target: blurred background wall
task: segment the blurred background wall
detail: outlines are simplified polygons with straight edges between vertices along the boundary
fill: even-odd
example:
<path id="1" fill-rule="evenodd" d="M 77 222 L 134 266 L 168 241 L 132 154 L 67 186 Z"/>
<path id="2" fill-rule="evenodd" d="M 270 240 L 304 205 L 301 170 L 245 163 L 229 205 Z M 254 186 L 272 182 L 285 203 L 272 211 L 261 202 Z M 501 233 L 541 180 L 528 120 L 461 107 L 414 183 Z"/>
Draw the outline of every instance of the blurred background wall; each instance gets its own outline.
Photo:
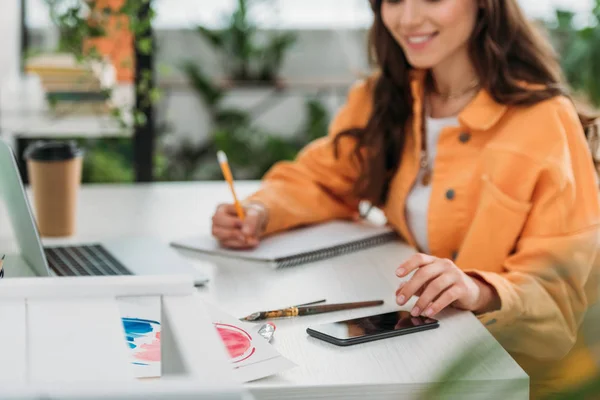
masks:
<path id="1" fill-rule="evenodd" d="M 206 155 L 218 147 L 228 147 L 230 151 L 256 146 L 252 157 L 266 159 L 260 167 L 250 168 L 251 161 L 241 153 L 232 160 L 240 176 L 257 179 L 273 161 L 285 158 L 292 158 L 300 147 L 313 137 L 325 134 L 328 122 L 345 100 L 350 85 L 370 71 L 366 55 L 366 33 L 373 17 L 366 0 L 251 0 L 252 6 L 247 17 L 265 37 L 274 34 L 291 34 L 294 42 L 284 50 L 278 76 L 283 85 L 220 85 L 226 74 L 227 59 L 211 45 L 206 36 L 198 33 L 197 26 L 215 30 L 228 27 L 240 6 L 240 0 L 153 0 L 156 16 L 153 23 L 157 46 L 154 54 L 157 83 L 162 95 L 156 105 L 158 124 L 157 135 L 161 137 L 157 162 L 162 166 L 186 159 L 158 179 L 177 180 L 219 178 L 219 171 Z M 565 24 L 565 44 L 570 47 L 574 42 L 572 30 L 589 25 L 597 0 L 559 0 L 531 1 L 519 0 L 528 17 L 553 26 Z M 46 0 L 23 0 L 26 5 L 30 56 L 56 50 L 61 36 L 51 19 Z M 215 115 L 240 110 L 247 113 L 245 123 L 253 129 L 243 134 L 224 132 Z M 19 0 L 3 0 L 0 28 L 8 36 L 18 30 L 17 22 L 8 16 L 18 14 Z M 190 75 L 191 71 L 221 91 L 223 98 L 217 107 L 209 105 L 197 82 Z M 0 43 L 8 57 L 3 57 L 0 67 L 9 70 L 17 65 L 18 45 L 9 40 Z M 105 181 L 129 179 L 130 174 L 99 174 L 96 179 Z M 112 150 L 123 160 L 130 153 L 125 142 Z M 556 11 L 559 7 L 571 11 L 566 21 L 557 21 Z M 110 156 L 104 164 L 113 164 L 117 158 Z M 95 145 L 107 147 L 95 140 Z"/>

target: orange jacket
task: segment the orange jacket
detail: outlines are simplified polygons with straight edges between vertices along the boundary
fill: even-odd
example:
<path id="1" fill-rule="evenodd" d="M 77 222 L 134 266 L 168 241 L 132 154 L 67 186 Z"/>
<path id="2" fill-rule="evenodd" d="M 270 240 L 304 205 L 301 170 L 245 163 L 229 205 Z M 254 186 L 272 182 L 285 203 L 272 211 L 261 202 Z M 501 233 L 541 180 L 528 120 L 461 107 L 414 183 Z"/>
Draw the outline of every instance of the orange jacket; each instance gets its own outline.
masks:
<path id="1" fill-rule="evenodd" d="M 560 369 L 569 366 L 569 372 L 592 374 L 594 365 L 587 350 L 582 351 L 582 340 L 575 346 L 581 321 L 591 297 L 597 295 L 596 281 L 591 278 L 599 241 L 600 205 L 596 174 L 587 142 L 574 107 L 567 98 L 559 97 L 528 107 L 505 106 L 497 102 L 483 89 L 459 115 L 460 126 L 446 128 L 440 135 L 431 184 L 432 190 L 428 216 L 429 249 L 434 256 L 453 259 L 460 268 L 485 280 L 497 290 L 502 303 L 501 310 L 478 316 L 480 320 L 535 380 L 538 375 L 565 385 L 574 381 Z M 300 225 L 356 216 L 359 200 L 351 195 L 351 189 L 360 171 L 352 158 L 353 138 L 342 138 L 338 160 L 333 156 L 332 138 L 345 129 L 366 126 L 372 107 L 371 82 L 365 81 L 355 85 L 349 93 L 348 101 L 335 117 L 328 136 L 310 143 L 293 162 L 280 162 L 268 172 L 259 191 L 248 199 L 262 202 L 270 210 L 266 234 Z M 419 170 L 420 129 L 423 75 L 412 79 L 414 106 L 413 128 L 407 138 L 401 165 L 392 180 L 387 201 L 382 208 L 389 222 L 410 245 L 416 246 L 405 219 L 405 201 Z M 578 362 L 569 362 L 568 355 L 578 354 Z M 544 373 L 538 371 L 541 362 Z"/>

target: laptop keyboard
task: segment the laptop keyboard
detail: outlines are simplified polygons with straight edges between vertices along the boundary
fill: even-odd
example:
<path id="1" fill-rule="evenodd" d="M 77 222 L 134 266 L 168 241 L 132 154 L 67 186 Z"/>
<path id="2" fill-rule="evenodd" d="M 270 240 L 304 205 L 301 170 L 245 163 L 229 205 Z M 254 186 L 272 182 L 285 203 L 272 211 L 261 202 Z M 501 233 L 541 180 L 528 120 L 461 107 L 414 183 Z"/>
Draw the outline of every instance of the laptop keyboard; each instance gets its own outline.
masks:
<path id="1" fill-rule="evenodd" d="M 114 275 L 131 275 L 133 274 L 118 261 L 101 245 L 81 245 L 77 246 L 51 247 L 44 249 L 49 266 L 58 276 L 91 276 Z"/>

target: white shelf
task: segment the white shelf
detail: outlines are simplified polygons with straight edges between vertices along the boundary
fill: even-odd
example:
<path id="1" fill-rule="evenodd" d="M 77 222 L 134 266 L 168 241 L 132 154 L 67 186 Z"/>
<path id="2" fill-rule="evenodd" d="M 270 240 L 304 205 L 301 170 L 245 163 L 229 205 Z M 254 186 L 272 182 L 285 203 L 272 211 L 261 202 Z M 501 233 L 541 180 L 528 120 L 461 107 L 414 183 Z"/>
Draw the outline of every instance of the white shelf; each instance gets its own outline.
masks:
<path id="1" fill-rule="evenodd" d="M 22 78 L 5 80 L 0 87 L 0 132 L 21 138 L 34 138 L 41 137 L 62 138 L 75 136 L 89 138 L 116 137 L 131 137 L 131 129 L 123 128 L 113 116 L 104 114 L 94 115 L 80 115 L 74 114 L 57 115 L 51 110 L 38 77 L 34 75 L 28 75 Z M 123 111 L 127 122 L 131 120 L 128 111 L 134 100 L 134 95 L 132 85 L 118 85 L 113 89 L 112 102 Z"/>

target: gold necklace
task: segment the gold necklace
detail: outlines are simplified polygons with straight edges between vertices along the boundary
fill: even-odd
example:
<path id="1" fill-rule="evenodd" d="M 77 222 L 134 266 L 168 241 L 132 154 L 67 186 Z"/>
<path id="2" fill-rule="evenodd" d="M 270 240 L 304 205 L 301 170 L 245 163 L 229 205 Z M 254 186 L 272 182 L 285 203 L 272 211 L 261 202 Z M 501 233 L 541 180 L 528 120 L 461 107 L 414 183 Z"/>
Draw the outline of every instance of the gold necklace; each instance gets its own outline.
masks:
<path id="1" fill-rule="evenodd" d="M 441 97 L 445 100 L 450 100 L 460 98 L 466 94 L 470 93 L 470 92 L 479 88 L 480 87 L 480 83 L 478 78 L 474 78 L 465 88 L 455 91 L 451 91 L 444 93 L 438 91 L 434 84 L 433 89 L 436 94 Z"/>
<path id="2" fill-rule="evenodd" d="M 428 157 L 428 149 L 426 143 L 427 139 L 426 132 L 425 116 L 426 112 L 426 108 L 424 108 L 421 123 L 421 129 L 422 145 L 419 163 L 420 167 L 423 172 L 421 179 L 422 185 L 427 186 L 431 183 L 432 176 L 432 172 Z M 445 100 L 449 100 L 459 98 L 472 91 L 479 88 L 480 84 L 478 79 L 476 77 L 467 87 L 459 91 L 446 93 L 439 93 L 436 89 L 432 81 L 429 82 L 431 90 L 441 97 Z M 422 94 L 423 98 L 426 98 L 425 89 Z"/>
<path id="3" fill-rule="evenodd" d="M 427 186 L 430 184 L 432 176 L 432 172 L 431 168 L 429 164 L 428 155 L 427 140 L 426 115 L 429 107 L 424 106 L 427 104 L 426 97 L 426 90 L 423 90 L 422 94 L 424 102 L 421 120 L 421 132 L 419 133 L 421 136 L 421 151 L 419 163 L 420 168 L 422 171 L 421 183 L 423 186 Z"/>

